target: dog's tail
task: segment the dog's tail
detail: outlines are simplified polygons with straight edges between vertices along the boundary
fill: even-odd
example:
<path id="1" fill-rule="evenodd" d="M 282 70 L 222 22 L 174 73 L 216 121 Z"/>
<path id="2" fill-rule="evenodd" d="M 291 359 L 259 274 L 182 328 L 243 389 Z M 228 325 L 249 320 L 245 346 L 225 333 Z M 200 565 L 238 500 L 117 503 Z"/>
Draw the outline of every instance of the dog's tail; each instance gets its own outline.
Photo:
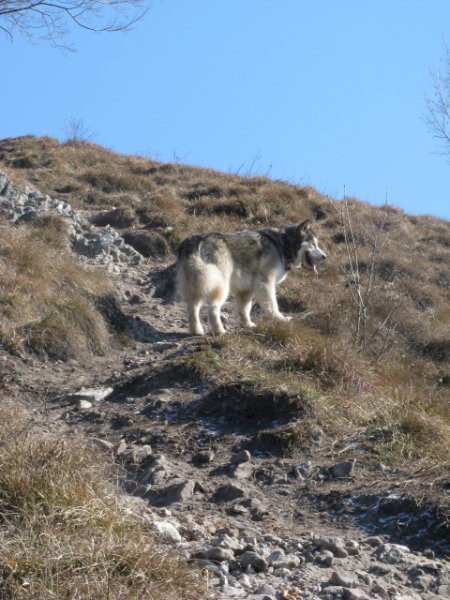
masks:
<path id="1" fill-rule="evenodd" d="M 223 270 L 220 266 L 220 255 L 223 251 L 223 247 L 217 248 L 216 244 L 223 238 L 220 234 L 206 233 L 191 236 L 182 242 L 177 253 L 177 289 L 186 302 L 193 303 L 200 301 L 207 301 L 217 297 L 221 290 L 226 290 Z"/>
<path id="2" fill-rule="evenodd" d="M 201 282 L 202 270 L 200 264 L 200 248 L 205 236 L 198 234 L 186 238 L 180 245 L 177 252 L 176 273 L 176 293 L 181 296 L 187 301 L 191 300 L 202 287 Z"/>
<path id="3" fill-rule="evenodd" d="M 199 235 L 195 235 L 184 240 L 180 245 L 177 251 L 177 260 L 169 265 L 158 269 L 154 269 L 149 275 L 149 282 L 153 290 L 153 296 L 162 300 L 163 304 L 172 304 L 182 293 L 180 282 L 181 277 L 180 272 L 193 257 L 199 255 L 201 241 L 203 236 Z"/>
<path id="4" fill-rule="evenodd" d="M 179 246 L 177 252 L 177 264 L 178 264 L 198 253 L 200 248 L 201 242 L 206 239 L 206 235 L 197 234 L 189 237 L 184 240 Z"/>

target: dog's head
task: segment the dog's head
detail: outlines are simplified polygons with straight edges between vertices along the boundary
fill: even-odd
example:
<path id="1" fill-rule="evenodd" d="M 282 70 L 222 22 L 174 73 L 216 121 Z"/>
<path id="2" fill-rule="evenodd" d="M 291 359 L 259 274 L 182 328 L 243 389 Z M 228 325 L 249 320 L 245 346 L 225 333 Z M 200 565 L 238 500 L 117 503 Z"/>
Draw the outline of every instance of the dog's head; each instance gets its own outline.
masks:
<path id="1" fill-rule="evenodd" d="M 297 225 L 288 225 L 283 228 L 288 238 L 293 260 L 293 264 L 298 268 L 304 267 L 310 271 L 317 275 L 317 263 L 325 259 L 326 255 L 320 248 L 318 244 L 318 240 L 312 228 L 310 220 L 306 220 Z"/>

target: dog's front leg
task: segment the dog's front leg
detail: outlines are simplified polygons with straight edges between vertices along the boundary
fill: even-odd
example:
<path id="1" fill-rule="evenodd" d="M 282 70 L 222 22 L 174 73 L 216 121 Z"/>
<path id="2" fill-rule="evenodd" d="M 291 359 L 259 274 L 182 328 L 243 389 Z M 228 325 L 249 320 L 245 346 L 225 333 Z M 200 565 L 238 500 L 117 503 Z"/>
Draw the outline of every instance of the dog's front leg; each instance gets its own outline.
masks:
<path id="1" fill-rule="evenodd" d="M 270 280 L 266 281 L 261 281 L 256 292 L 255 298 L 266 316 L 273 319 L 281 321 L 289 321 L 293 318 L 291 317 L 283 315 L 279 310 L 276 295 L 276 290 L 275 281 Z"/>
<path id="2" fill-rule="evenodd" d="M 241 325 L 245 327 L 255 327 L 256 325 L 252 321 L 250 316 L 252 305 L 252 292 L 248 291 L 243 292 L 235 292 L 235 310 L 236 316 Z"/>

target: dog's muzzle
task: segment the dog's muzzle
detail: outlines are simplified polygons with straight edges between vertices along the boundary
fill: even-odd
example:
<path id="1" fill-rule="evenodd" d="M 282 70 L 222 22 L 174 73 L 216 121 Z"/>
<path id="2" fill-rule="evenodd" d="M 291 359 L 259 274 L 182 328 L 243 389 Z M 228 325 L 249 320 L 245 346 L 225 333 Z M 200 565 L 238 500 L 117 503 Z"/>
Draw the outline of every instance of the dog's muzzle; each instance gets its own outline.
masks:
<path id="1" fill-rule="evenodd" d="M 302 262 L 303 266 L 307 269 L 312 272 L 316 275 L 318 275 L 317 264 L 326 258 L 325 253 L 321 252 L 322 251 L 313 253 L 307 250 L 303 256 L 304 260 Z"/>

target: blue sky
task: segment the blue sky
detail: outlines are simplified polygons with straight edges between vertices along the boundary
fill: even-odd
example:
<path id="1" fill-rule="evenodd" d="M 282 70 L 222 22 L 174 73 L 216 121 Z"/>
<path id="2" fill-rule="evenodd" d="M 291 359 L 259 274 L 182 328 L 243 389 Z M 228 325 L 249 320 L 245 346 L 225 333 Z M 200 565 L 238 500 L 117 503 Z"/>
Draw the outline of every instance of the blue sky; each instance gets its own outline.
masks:
<path id="1" fill-rule="evenodd" d="M 424 122 L 425 96 L 433 94 L 430 70 L 439 65 L 445 42 L 450 43 L 450 0 L 155 0 L 147 16 L 128 34 L 95 34 L 73 28 L 68 39 L 78 48 L 75 53 L 63 52 L 42 41 L 34 45 L 17 34 L 12 43 L 0 33 L 0 66 L 2 89 L 0 96 L 0 138 L 29 134 L 48 135 L 65 140 L 69 121 L 81 121 L 95 142 L 121 153 L 145 155 L 161 161 L 177 161 L 245 175 L 260 174 L 310 186 L 339 199 L 344 193 L 378 205 L 386 200 L 412 214 L 427 213 L 450 219 L 450 158 L 436 154 L 437 146 Z"/>

